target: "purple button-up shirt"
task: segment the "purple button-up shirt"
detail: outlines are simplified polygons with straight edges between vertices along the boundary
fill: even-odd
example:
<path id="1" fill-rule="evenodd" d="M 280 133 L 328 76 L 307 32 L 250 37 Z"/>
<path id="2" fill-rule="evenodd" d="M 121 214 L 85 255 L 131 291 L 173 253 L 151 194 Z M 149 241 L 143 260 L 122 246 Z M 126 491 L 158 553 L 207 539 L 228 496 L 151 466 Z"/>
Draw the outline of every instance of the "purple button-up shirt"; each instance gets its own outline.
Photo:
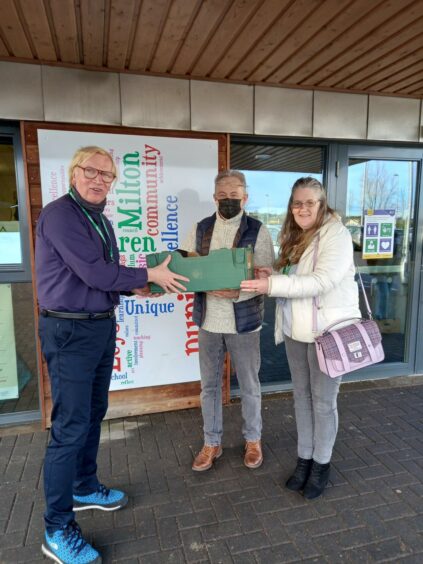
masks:
<path id="1" fill-rule="evenodd" d="M 119 265 L 119 254 L 115 236 L 110 222 L 104 218 L 111 239 L 114 261 L 111 262 L 109 252 L 100 236 L 78 205 L 66 195 L 45 206 L 38 221 L 35 254 L 36 282 L 40 309 L 74 312 L 88 312 L 95 313 L 107 311 L 119 303 L 119 293 L 143 287 L 147 284 L 147 270 L 142 268 L 132 268 Z M 98 214 L 91 214 L 94 219 L 99 219 Z M 105 240 L 109 243 L 107 235 Z"/>

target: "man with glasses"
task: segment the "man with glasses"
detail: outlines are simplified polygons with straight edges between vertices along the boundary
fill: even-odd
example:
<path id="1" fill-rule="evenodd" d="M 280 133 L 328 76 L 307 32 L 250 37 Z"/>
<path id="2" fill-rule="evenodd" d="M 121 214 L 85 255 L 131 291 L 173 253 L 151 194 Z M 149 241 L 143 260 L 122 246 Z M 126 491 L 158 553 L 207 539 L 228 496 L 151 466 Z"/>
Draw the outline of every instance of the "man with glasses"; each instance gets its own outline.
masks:
<path id="1" fill-rule="evenodd" d="M 225 351 L 229 352 L 235 369 L 241 393 L 243 425 L 245 444 L 244 464 L 249 468 L 258 468 L 263 460 L 261 441 L 262 420 L 261 415 L 261 393 L 258 375 L 260 364 L 260 330 L 263 319 L 264 305 L 263 297 L 252 293 L 240 295 L 239 290 L 221 290 L 195 294 L 193 318 L 199 328 L 199 354 L 202 392 L 201 403 L 204 426 L 204 446 L 194 460 L 192 468 L 196 471 L 207 471 L 222 453 L 221 443 L 223 430 L 222 411 L 222 387 L 221 382 Z M 244 174 L 238 171 L 230 170 L 218 174 L 215 180 L 214 198 L 218 212 L 204 219 L 194 226 L 183 248 L 189 252 L 206 255 L 213 249 L 253 246 L 255 267 L 271 267 L 274 259 L 273 244 L 269 233 L 260 221 L 246 215 L 244 208 L 247 201 L 246 182 Z"/>
<path id="2" fill-rule="evenodd" d="M 76 152 L 69 168 L 70 192 L 46 206 L 41 213 L 37 227 L 36 250 L 36 280 L 40 310 L 39 327 L 42 348 L 48 367 L 53 405 L 51 417 L 51 439 L 48 446 L 44 466 L 44 486 L 46 502 L 44 554 L 56 562 L 82 564 L 101 561 L 99 553 L 85 541 L 75 520 L 75 512 L 90 509 L 113 511 L 125 506 L 129 498 L 122 491 L 105 487 L 97 478 L 97 458 L 102 420 L 108 407 L 108 393 L 114 359 L 116 331 L 114 308 L 119 302 L 119 293 L 133 293 L 143 296 L 149 295 L 147 282 L 155 282 L 168 293 L 186 289 L 179 281 L 188 279 L 171 272 L 167 267 L 169 260 L 152 269 L 124 267 L 119 264 L 119 253 L 112 225 L 103 214 L 108 193 L 116 176 L 116 168 L 110 153 L 98 147 L 84 147 Z"/>

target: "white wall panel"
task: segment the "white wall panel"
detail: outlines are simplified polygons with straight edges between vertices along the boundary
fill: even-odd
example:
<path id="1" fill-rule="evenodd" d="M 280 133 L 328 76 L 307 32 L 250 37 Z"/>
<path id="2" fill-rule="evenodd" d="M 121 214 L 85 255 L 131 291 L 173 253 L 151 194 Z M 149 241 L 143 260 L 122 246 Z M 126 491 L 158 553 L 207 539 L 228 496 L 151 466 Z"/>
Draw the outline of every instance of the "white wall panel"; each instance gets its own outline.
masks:
<path id="1" fill-rule="evenodd" d="M 122 74 L 7 62 L 0 62 L 0 119 L 40 120 L 75 123 L 121 125 L 146 128 L 240 133 L 276 136 L 423 142 L 423 113 L 421 100 L 400 97 L 315 91 L 192 80 Z"/>
<path id="2" fill-rule="evenodd" d="M 315 91 L 314 96 L 313 137 L 348 139 L 366 139 L 367 133 L 367 109 L 368 99 L 367 95 L 329 92 Z"/>
<path id="3" fill-rule="evenodd" d="M 255 114 L 254 133 L 266 135 L 297 136 L 312 137 L 313 97 L 313 92 L 311 91 L 282 88 L 255 86 Z"/>
<path id="4" fill-rule="evenodd" d="M 119 88 L 119 76 L 115 73 L 102 72 L 44 66 L 42 69 L 45 110 L 45 121 L 72 122 L 77 123 L 100 124 L 121 125 L 120 93 Z"/>
<path id="5" fill-rule="evenodd" d="M 41 78 L 41 66 L 33 64 L 28 64 L 5 62 L 0 62 L 0 118 L 30 120 L 44 120 Z"/>
<path id="6" fill-rule="evenodd" d="M 122 110 L 122 124 L 126 126 L 166 129 L 190 129 L 190 103 L 189 80 L 134 75 L 130 74 L 120 74 Z"/>
<path id="7" fill-rule="evenodd" d="M 207 131 L 237 133 L 253 133 L 253 86 L 203 81 L 191 81 L 191 128 L 195 131 Z"/>
<path id="8" fill-rule="evenodd" d="M 379 96 L 369 96 L 369 122 L 368 139 L 376 140 L 419 141 L 419 135 L 420 101 L 416 99 Z"/>

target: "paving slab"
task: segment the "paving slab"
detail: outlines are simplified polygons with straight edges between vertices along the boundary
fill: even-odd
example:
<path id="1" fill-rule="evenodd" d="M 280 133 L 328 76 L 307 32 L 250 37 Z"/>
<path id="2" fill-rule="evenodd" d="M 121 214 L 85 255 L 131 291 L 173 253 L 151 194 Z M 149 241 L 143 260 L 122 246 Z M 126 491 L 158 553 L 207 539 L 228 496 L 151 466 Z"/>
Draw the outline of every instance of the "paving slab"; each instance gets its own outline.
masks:
<path id="1" fill-rule="evenodd" d="M 300 494 L 285 490 L 284 484 L 296 461 L 296 440 L 293 400 L 290 394 L 263 397 L 263 443 L 265 460 L 261 468 L 253 471 L 244 467 L 240 403 L 236 402 L 224 407 L 224 454 L 209 471 L 195 474 L 191 469 L 192 458 L 201 447 L 201 414 L 199 409 L 129 418 L 104 422 L 99 455 L 99 476 L 108 485 L 126 490 L 131 498 L 126 508 L 115 513 L 87 511 L 78 515 L 79 522 L 88 540 L 101 551 L 104 563 L 181 564 L 281 564 L 286 562 L 347 563 L 379 562 L 423 563 L 423 384 L 400 387 L 344 387 L 339 396 L 340 427 L 332 462 L 333 470 L 328 488 L 320 499 L 308 503 Z M 46 561 L 40 551 L 43 528 L 42 462 L 49 432 L 27 432 L 21 426 L 17 432 L 0 433 L 0 564 Z"/>

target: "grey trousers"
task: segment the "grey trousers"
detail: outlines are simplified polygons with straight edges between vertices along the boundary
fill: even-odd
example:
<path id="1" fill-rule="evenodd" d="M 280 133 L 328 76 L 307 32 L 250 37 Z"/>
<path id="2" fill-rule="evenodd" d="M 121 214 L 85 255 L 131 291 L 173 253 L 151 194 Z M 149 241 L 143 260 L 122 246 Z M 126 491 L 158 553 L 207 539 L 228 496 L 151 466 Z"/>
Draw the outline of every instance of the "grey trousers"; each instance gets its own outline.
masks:
<path id="1" fill-rule="evenodd" d="M 201 379 L 201 404 L 204 427 L 204 440 L 205 444 L 216 446 L 221 444 L 223 429 L 222 398 L 222 374 L 225 351 L 229 352 L 236 372 L 241 394 L 241 402 L 243 422 L 242 431 L 245 440 L 254 441 L 261 439 L 262 420 L 261 415 L 261 390 L 258 375 L 260 364 L 260 331 L 241 334 L 230 334 L 214 333 L 199 329 L 199 355 Z"/>
<path id="2" fill-rule="evenodd" d="M 319 370 L 318 362 L 314 343 L 305 343 L 294 340 L 284 335 L 285 346 L 293 384 L 296 422 L 298 437 L 298 456 L 305 459 L 312 459 L 321 464 L 330 462 L 338 428 L 337 396 L 342 377 L 331 378 Z"/>

